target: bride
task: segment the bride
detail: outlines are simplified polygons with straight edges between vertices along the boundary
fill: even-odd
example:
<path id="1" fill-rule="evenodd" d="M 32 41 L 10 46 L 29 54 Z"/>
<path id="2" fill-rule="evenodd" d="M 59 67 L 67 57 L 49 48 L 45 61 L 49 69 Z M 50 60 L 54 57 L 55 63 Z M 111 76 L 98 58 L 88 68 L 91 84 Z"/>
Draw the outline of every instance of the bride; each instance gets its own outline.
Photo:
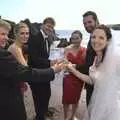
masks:
<path id="1" fill-rule="evenodd" d="M 101 25 L 97 27 L 96 28 L 93 32 L 91 38 L 91 42 L 92 46 L 96 53 L 96 56 L 93 64 L 89 69 L 89 76 L 81 73 L 75 69 L 71 63 L 70 62 L 67 66 L 70 71 L 79 78 L 84 81 L 90 84 L 94 84 L 94 89 L 90 103 L 88 107 L 88 111 L 85 113 L 84 120 L 120 120 L 120 39 L 120 32 L 118 32 L 111 30 L 106 26 L 105 25 Z M 112 31 L 112 35 L 111 33 Z"/>

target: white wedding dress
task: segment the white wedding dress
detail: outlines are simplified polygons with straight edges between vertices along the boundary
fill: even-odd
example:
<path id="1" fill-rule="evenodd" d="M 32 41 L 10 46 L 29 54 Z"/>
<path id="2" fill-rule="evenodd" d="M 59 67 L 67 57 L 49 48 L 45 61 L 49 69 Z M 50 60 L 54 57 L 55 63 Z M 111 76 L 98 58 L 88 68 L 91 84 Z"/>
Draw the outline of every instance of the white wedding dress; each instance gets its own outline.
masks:
<path id="1" fill-rule="evenodd" d="M 91 78 L 94 83 L 94 89 L 90 103 L 88 107 L 88 110 L 85 115 L 84 120 L 120 120 L 120 32 L 112 31 L 112 36 L 113 36 L 109 46 L 105 57 L 103 63 L 101 63 L 100 67 L 95 70 L 90 68 L 89 73 L 89 74 Z"/>

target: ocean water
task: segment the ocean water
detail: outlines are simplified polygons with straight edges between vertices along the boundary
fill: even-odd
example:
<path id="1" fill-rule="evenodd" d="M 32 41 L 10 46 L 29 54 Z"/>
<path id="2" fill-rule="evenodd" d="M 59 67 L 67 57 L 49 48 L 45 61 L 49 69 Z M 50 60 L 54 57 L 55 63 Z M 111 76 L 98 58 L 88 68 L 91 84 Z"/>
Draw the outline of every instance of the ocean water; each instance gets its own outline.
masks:
<path id="1" fill-rule="evenodd" d="M 74 31 L 72 30 L 56 30 L 56 33 L 59 38 L 67 38 L 68 41 L 70 37 L 72 32 Z"/>
<path id="2" fill-rule="evenodd" d="M 75 30 L 56 30 L 56 33 L 59 38 L 66 38 L 67 40 L 68 42 L 71 36 L 71 33 Z M 89 35 L 86 31 L 82 30 L 81 31 L 83 35 L 82 46 L 86 47 L 89 39 Z"/>
<path id="3" fill-rule="evenodd" d="M 51 60 L 58 59 L 62 59 L 64 56 L 64 49 L 60 48 L 57 48 L 57 45 L 61 42 L 59 41 L 53 41 L 55 42 L 51 45 L 51 49 L 49 59 Z M 56 30 L 56 33 L 57 37 L 62 38 L 66 38 L 67 40 L 68 42 L 71 36 L 71 33 L 75 30 Z M 85 31 L 81 31 L 83 35 L 83 39 L 81 45 L 81 46 L 86 47 L 87 47 L 87 45 L 89 38 L 89 33 L 88 35 Z"/>

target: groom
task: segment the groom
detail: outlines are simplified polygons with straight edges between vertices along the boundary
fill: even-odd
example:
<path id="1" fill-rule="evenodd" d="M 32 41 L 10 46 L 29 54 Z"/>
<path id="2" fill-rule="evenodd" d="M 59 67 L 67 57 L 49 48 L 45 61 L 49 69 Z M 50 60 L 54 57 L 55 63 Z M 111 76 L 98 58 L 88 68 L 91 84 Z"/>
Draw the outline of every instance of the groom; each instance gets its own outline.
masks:
<path id="1" fill-rule="evenodd" d="M 91 34 L 95 28 L 99 23 L 98 18 L 95 12 L 91 11 L 88 11 L 84 13 L 83 16 L 83 21 L 84 27 L 87 32 Z M 84 66 L 81 66 L 77 65 L 76 68 L 82 72 L 88 75 L 89 75 L 89 68 L 93 63 L 95 55 L 95 51 L 93 49 L 91 45 L 91 37 L 88 42 L 86 54 L 85 62 Z M 87 106 L 88 106 L 93 90 L 94 86 L 86 83 L 85 85 L 86 91 L 86 98 Z"/>
<path id="2" fill-rule="evenodd" d="M 50 63 L 51 61 L 47 58 L 49 58 L 50 46 L 51 42 L 49 38 L 49 37 L 54 31 L 55 24 L 55 20 L 53 18 L 49 17 L 48 17 L 44 19 L 41 28 L 39 28 L 39 32 L 35 35 L 32 35 L 29 40 L 28 43 L 28 53 L 29 51 L 28 58 L 28 63 L 32 68 L 36 68 L 45 69 L 50 67 Z M 36 113 L 36 120 L 45 120 L 45 114 L 47 113 L 48 109 L 49 101 L 51 94 L 51 92 L 50 81 L 46 81 L 48 82 L 40 83 L 31 82 L 30 85 L 32 92 L 35 105 Z M 44 78 L 43 79 L 44 81 Z"/>

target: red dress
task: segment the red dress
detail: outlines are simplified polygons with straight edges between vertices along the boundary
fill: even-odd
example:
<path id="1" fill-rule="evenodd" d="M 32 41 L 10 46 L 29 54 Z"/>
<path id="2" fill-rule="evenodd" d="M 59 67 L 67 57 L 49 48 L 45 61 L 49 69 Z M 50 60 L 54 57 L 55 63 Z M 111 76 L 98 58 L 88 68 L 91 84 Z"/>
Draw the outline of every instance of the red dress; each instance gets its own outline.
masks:
<path id="1" fill-rule="evenodd" d="M 64 76 L 63 81 L 63 101 L 62 99 L 63 104 L 75 104 L 79 101 L 81 93 L 83 87 L 83 83 L 85 83 L 71 73 L 68 73 L 70 74 Z M 83 64 L 84 62 L 83 53 L 85 52 L 85 48 L 83 48 L 81 47 L 77 54 L 74 56 L 70 51 L 67 55 L 67 59 L 74 64 Z"/>

